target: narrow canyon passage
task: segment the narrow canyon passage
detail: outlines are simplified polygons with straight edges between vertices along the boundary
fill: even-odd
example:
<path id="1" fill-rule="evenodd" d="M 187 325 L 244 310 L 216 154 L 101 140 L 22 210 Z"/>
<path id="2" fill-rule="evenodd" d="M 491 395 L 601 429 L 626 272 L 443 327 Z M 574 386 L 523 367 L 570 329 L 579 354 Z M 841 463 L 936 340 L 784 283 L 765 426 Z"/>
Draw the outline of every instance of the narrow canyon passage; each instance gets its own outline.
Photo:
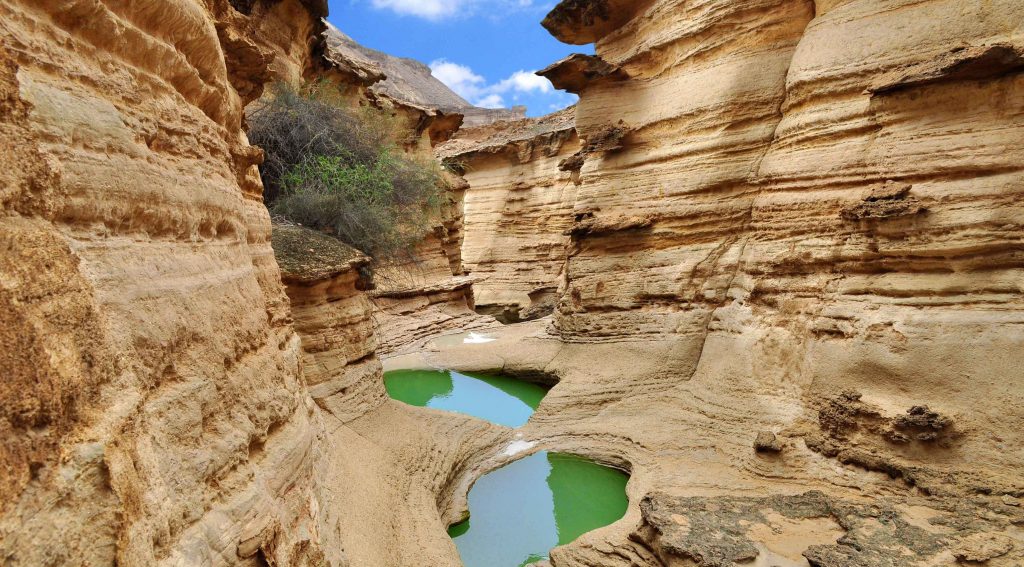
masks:
<path id="1" fill-rule="evenodd" d="M 422 62 L 362 46 L 327 10 L 332 0 L 3 0 L 0 6 L 0 563 L 6 566 L 333 567 L 1009 567 L 1024 566 L 1024 13 L 1021 0 L 636 0 L 345 2 L 344 9 L 393 10 L 382 34 L 437 49 L 490 34 L 512 13 L 542 25 L 558 56 L 487 78 L 437 52 Z M 543 93 L 566 103 L 543 109 L 484 108 Z M 525 32 L 512 43 L 516 57 L 535 53 Z M 277 104 L 293 103 L 278 121 L 261 122 Z M 301 149 L 286 163 L 280 138 Z"/>

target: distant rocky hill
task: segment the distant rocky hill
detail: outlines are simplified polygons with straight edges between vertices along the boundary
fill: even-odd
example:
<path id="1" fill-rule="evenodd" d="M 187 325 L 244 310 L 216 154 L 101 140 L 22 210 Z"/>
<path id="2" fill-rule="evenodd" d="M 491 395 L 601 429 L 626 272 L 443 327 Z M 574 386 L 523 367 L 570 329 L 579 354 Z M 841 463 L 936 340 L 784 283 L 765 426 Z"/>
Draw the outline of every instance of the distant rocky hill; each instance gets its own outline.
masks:
<path id="1" fill-rule="evenodd" d="M 465 115 L 463 126 L 479 126 L 502 120 L 524 119 L 526 108 L 520 105 L 509 109 L 487 109 L 474 106 L 461 97 L 432 75 L 429 66 L 413 59 L 396 57 L 361 45 L 332 25 L 327 23 L 326 39 L 329 53 L 340 56 L 348 60 L 379 69 L 387 78 L 371 86 L 371 90 L 385 94 L 393 98 L 419 106 L 434 108 L 447 112 L 455 112 Z"/>

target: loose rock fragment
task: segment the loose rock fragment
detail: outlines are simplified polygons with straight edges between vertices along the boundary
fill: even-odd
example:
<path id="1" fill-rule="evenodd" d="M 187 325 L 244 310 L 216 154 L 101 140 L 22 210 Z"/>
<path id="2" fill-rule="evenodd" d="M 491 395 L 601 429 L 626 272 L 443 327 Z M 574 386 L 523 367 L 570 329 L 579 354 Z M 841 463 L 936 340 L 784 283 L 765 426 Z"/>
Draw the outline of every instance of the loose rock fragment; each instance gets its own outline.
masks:
<path id="1" fill-rule="evenodd" d="M 777 438 L 775 434 L 769 431 L 759 431 L 754 442 L 754 447 L 757 452 L 766 452 L 777 453 L 782 451 L 783 447 Z"/>

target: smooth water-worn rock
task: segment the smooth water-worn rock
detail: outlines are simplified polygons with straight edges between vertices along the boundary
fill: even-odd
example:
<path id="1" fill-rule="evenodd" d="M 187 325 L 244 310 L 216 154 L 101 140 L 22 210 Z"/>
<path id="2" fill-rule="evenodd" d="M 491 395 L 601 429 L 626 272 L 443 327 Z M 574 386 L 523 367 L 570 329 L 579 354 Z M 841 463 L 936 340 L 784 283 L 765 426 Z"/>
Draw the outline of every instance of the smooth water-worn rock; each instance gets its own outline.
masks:
<path id="1" fill-rule="evenodd" d="M 323 273 L 289 304 L 271 248 L 271 228 L 255 169 L 261 154 L 244 139 L 242 111 L 270 80 L 294 80 L 322 67 L 361 103 L 380 74 L 339 58 L 319 60 L 321 0 L 12 0 L 0 4 L 0 317 L 4 349 L 0 349 L 0 557 L 14 565 L 458 565 L 458 550 L 444 529 L 464 515 L 470 484 L 524 448 L 579 453 L 630 471 L 626 516 L 550 551 L 554 567 L 697 564 L 942 565 L 969 562 L 1015 567 L 1021 562 L 1023 402 L 1017 378 L 1022 360 L 1021 29 L 1024 5 L 1012 0 L 673 0 L 562 2 L 544 23 L 566 42 L 596 42 L 594 55 L 570 58 L 545 71 L 554 82 L 581 93 L 575 121 L 580 148 L 536 175 L 520 160 L 516 175 L 572 182 L 568 240 L 563 266 L 544 255 L 543 280 L 554 272 L 560 288 L 552 333 L 543 322 L 494 330 L 493 343 L 439 345 L 384 364 L 557 376 L 558 385 L 518 432 L 454 413 L 413 407 L 384 398 L 354 272 Z M 462 186 L 454 186 L 450 209 L 427 240 L 429 279 L 381 288 L 400 348 L 474 321 L 471 283 L 462 262 Z M 374 98 L 409 128 L 402 147 L 421 152 L 452 134 L 454 116 Z M 529 190 L 533 224 L 555 197 Z M 500 248 L 530 250 L 528 241 Z"/>
<path id="2" fill-rule="evenodd" d="M 0 4 L 0 154 L 5 165 L 0 173 L 0 292 L 4 377 L 0 398 L 0 554 L 6 563 L 25 565 L 131 565 L 341 561 L 340 549 L 322 545 L 314 452 L 321 431 L 299 375 L 299 340 L 289 324 L 289 308 L 270 245 L 270 225 L 256 168 L 261 153 L 248 145 L 242 127 L 242 110 L 275 75 L 300 74 L 310 62 L 310 36 L 324 12 L 315 2 L 283 1 L 246 15 L 218 1 L 16 0 Z M 292 26 L 273 35 L 262 34 L 263 16 L 280 18 L 285 12 Z"/>
<path id="3" fill-rule="evenodd" d="M 665 546 L 655 532 L 641 532 L 567 546 L 553 553 L 553 565 L 697 562 L 702 565 L 782 554 L 793 563 L 885 565 L 887 547 L 923 563 L 948 563 L 981 532 L 1006 535 L 1019 515 L 1000 500 L 1021 490 L 1021 456 L 1007 448 L 1021 444 L 1024 396 L 1013 380 L 1022 361 L 1021 182 L 1021 6 L 1019 2 L 753 0 L 690 2 L 652 0 L 648 2 L 561 2 L 544 23 L 557 37 L 572 43 L 596 42 L 594 56 L 569 58 L 543 72 L 557 84 L 580 92 L 575 118 L 582 151 L 564 164 L 580 172 L 553 330 L 566 344 L 515 357 L 500 345 L 486 345 L 506 368 L 562 369 L 561 382 L 526 428 L 538 437 L 562 439 L 573 446 L 630 455 L 638 490 L 665 489 L 653 497 L 696 526 L 679 496 L 710 499 L 696 516 L 709 526 L 723 521 L 716 497 L 741 491 L 765 495 L 794 493 L 795 485 L 817 488 L 847 507 L 851 498 L 872 498 L 882 512 L 850 507 L 839 513 L 847 538 L 830 533 L 791 538 L 803 519 L 767 516 L 765 532 L 751 511 L 738 557 L 717 556 L 707 540 Z M 859 529 L 891 514 L 893 530 L 923 525 L 913 537 L 876 538 Z M 1012 566 L 1024 551 L 1017 547 L 989 561 Z M 754 451 L 759 431 L 773 432 L 771 451 Z M 474 361 L 491 358 L 479 349 L 458 354 Z M 987 512 L 956 509 L 966 498 Z M 969 523 L 972 514 L 989 518 L 984 526 Z M 938 524 L 952 530 L 940 542 Z"/>

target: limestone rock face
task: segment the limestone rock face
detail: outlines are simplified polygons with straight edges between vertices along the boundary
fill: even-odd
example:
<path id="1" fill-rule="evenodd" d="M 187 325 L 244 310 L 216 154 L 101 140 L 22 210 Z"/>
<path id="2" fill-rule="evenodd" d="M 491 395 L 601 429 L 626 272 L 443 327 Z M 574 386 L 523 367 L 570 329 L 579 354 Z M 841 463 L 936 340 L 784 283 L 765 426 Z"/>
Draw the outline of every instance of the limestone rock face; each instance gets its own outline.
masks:
<path id="1" fill-rule="evenodd" d="M 597 36 L 596 56 L 628 75 L 626 80 L 588 82 L 581 90 L 576 127 L 585 144 L 604 137 L 611 127 L 626 130 L 614 148 L 585 155 L 556 328 L 565 341 L 587 341 L 666 337 L 697 345 L 693 376 L 742 368 L 767 370 L 820 405 L 848 384 L 895 415 L 922 404 L 944 414 L 962 411 L 979 425 L 1023 417 L 1022 397 L 1006 381 L 1021 364 L 1024 276 L 1020 238 L 1024 212 L 1021 160 L 1024 149 L 1024 75 L 1020 71 L 1022 4 L 1009 1 L 968 6 L 947 0 L 810 2 L 805 0 L 760 0 L 736 2 L 653 2 L 620 18 L 611 2 L 606 15 L 592 14 L 576 23 Z M 969 485 L 984 476 L 989 486 L 1009 490 L 1020 485 L 1011 473 L 1020 460 L 990 445 L 985 434 L 960 438 L 965 462 L 938 451 L 916 459 L 913 451 L 872 448 L 873 459 L 951 468 L 943 474 Z M 575 13 L 566 2 L 555 14 L 563 24 Z M 572 42 L 579 34 L 554 30 Z M 1016 444 L 1016 432 L 999 438 Z"/>
<path id="2" fill-rule="evenodd" d="M 381 365 L 376 354 L 377 343 L 372 322 L 373 304 L 359 286 L 361 279 L 360 269 L 369 263 L 370 259 L 330 236 L 300 227 L 274 224 L 272 243 L 290 301 L 294 327 L 302 342 L 302 372 L 309 394 L 319 406 L 342 422 L 347 422 L 380 406 L 387 398 L 381 377 Z"/>
<path id="3" fill-rule="evenodd" d="M 464 230 L 462 246 L 462 259 L 465 269 L 479 280 L 473 285 L 476 309 L 502 315 L 506 320 L 548 315 L 552 308 L 569 239 L 568 230 L 572 224 L 576 193 L 571 171 L 559 171 L 559 163 L 579 151 L 579 142 L 575 133 L 572 108 L 546 117 L 463 130 L 436 151 L 452 167 L 458 168 L 469 185 L 463 198 Z"/>
<path id="4" fill-rule="evenodd" d="M 323 431 L 299 375 L 299 346 L 270 244 L 270 226 L 255 165 L 261 153 L 248 145 L 242 130 L 242 108 L 276 72 L 275 62 L 299 72 L 306 37 L 251 38 L 263 25 L 224 2 L 181 0 L 113 1 L 16 0 L 0 4 L 0 154 L 5 164 L 0 173 L 0 295 L 4 377 L 0 395 L 0 555 L 10 564 L 215 565 L 258 561 L 275 564 L 340 564 L 342 552 L 322 530 L 314 449 Z M 294 25 L 310 29 L 323 13 L 308 11 L 313 2 L 261 2 L 254 9 L 303 15 Z M 273 51 L 287 43 L 291 56 Z"/>

